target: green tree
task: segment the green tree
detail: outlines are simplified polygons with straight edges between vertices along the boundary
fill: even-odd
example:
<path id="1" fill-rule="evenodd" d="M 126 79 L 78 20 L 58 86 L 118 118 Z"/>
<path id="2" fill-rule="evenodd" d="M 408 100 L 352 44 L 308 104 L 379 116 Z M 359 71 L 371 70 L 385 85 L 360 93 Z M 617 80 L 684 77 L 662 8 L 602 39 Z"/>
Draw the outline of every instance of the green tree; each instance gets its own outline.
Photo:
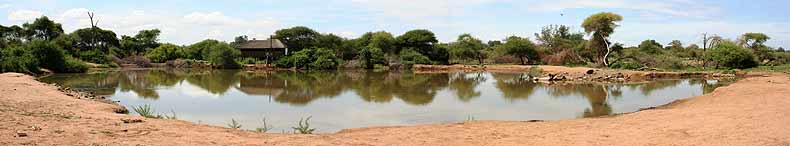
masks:
<path id="1" fill-rule="evenodd" d="M 149 50 L 155 48 L 159 46 L 158 38 L 161 32 L 160 30 L 156 29 L 150 30 L 142 30 L 137 33 L 134 37 L 128 36 L 122 36 L 120 43 L 120 48 L 125 51 L 123 55 L 129 55 L 144 54 Z"/>
<path id="2" fill-rule="evenodd" d="M 651 54 L 655 54 L 662 53 L 662 50 L 663 46 L 659 43 L 654 40 L 643 40 L 638 47 L 640 51 Z"/>
<path id="3" fill-rule="evenodd" d="M 61 73 L 78 72 L 85 72 L 89 67 L 83 62 L 66 55 L 63 50 L 59 48 L 54 42 L 37 39 L 29 42 L 25 45 L 24 49 L 29 50 L 32 55 L 37 61 L 39 66 L 43 68 L 49 69 L 55 72 Z"/>
<path id="4" fill-rule="evenodd" d="M 418 30 L 413 30 L 409 31 L 402 35 L 396 38 L 396 45 L 398 49 L 394 51 L 399 51 L 407 48 L 411 48 L 423 55 L 427 55 L 434 51 L 434 45 L 438 43 L 438 41 L 435 36 L 434 33 L 428 30 L 420 29 L 416 29 Z"/>
<path id="5" fill-rule="evenodd" d="M 8 27 L 0 25 L 0 48 L 7 48 L 13 46 L 21 46 L 23 41 L 26 39 L 25 36 L 25 31 L 22 27 L 15 25 L 12 26 L 8 26 Z"/>
<path id="6" fill-rule="evenodd" d="M 45 16 L 41 16 L 43 17 L 38 18 L 32 23 L 26 23 L 22 25 L 25 30 L 26 30 L 26 34 L 29 38 L 30 39 L 34 39 L 51 40 L 56 38 L 59 36 L 64 34 L 61 23 L 57 23 L 51 20 L 47 17 Z"/>
<path id="7" fill-rule="evenodd" d="M 29 50 L 19 47 L 12 47 L 10 48 L 6 48 L 0 49 L 0 72 L 9 72 L 30 73 L 39 73 L 38 61 Z"/>
<path id="8" fill-rule="evenodd" d="M 431 60 L 427 57 L 423 55 L 418 52 L 413 50 L 414 49 L 406 48 L 408 49 L 403 49 L 399 54 L 401 62 L 404 65 L 408 68 L 415 64 L 430 64 L 431 62 Z"/>
<path id="9" fill-rule="evenodd" d="M 455 43 L 450 44 L 450 52 L 453 56 L 463 60 L 464 59 L 473 59 L 477 60 L 480 65 L 482 65 L 485 58 L 486 58 L 485 45 L 482 41 L 474 37 L 469 34 L 461 34 L 457 39 Z"/>
<path id="10" fill-rule="evenodd" d="M 234 60 L 237 58 L 241 55 L 240 51 L 232 47 L 229 44 L 222 42 L 221 43 L 215 44 L 209 48 L 208 55 L 206 59 L 209 62 L 213 65 L 217 67 L 224 68 L 236 68 L 240 67 L 239 63 Z"/>
<path id="11" fill-rule="evenodd" d="M 385 56 L 383 51 L 379 48 L 373 47 L 375 45 L 371 45 L 369 46 L 364 48 L 359 52 L 362 62 L 362 67 L 366 69 L 373 69 L 376 63 L 377 64 L 386 64 Z"/>
<path id="12" fill-rule="evenodd" d="M 770 52 L 770 50 L 768 46 L 764 45 L 764 43 L 771 39 L 770 37 L 765 34 L 761 33 L 745 33 L 739 39 L 738 43 L 744 47 L 752 50 L 758 59 L 758 61 L 773 60 L 774 58 Z"/>
<path id="13" fill-rule="evenodd" d="M 240 36 L 238 36 L 234 38 L 234 41 L 230 43 L 231 46 L 235 48 L 241 47 L 240 46 L 240 45 L 245 43 L 249 41 L 248 36 L 244 35 Z"/>
<path id="14" fill-rule="evenodd" d="M 571 32 L 570 27 L 563 25 L 550 25 L 542 28 L 542 31 L 539 33 L 535 33 L 536 40 L 541 43 L 541 45 L 547 48 L 555 53 L 570 49 L 578 45 L 584 41 L 584 34 L 580 32 L 579 33 Z"/>
<path id="15" fill-rule="evenodd" d="M 180 46 L 172 44 L 166 43 L 167 44 L 163 44 L 156 48 L 148 52 L 145 56 L 146 57 L 150 59 L 154 62 L 159 62 L 159 63 L 180 58 L 182 58 L 187 55 L 186 54 L 183 48 Z"/>
<path id="16" fill-rule="evenodd" d="M 187 46 L 184 51 L 186 56 L 185 57 L 189 59 L 202 60 L 208 59 L 208 55 L 212 47 L 216 46 L 216 45 L 221 43 L 222 42 L 215 40 L 211 39 L 207 39 L 197 43 Z"/>
<path id="17" fill-rule="evenodd" d="M 500 45 L 499 49 L 504 51 L 506 55 L 511 55 L 520 59 L 521 64 L 524 65 L 534 59 L 538 59 L 538 54 L 536 49 L 537 47 L 527 38 L 523 38 L 515 36 L 511 36 L 506 39 L 504 44 Z"/>
<path id="18" fill-rule="evenodd" d="M 619 26 L 616 22 L 622 21 L 623 17 L 617 14 L 609 12 L 600 12 L 602 13 L 597 13 L 590 16 L 585 19 L 582 26 L 587 34 L 592 36 L 587 48 L 593 52 L 597 58 L 596 62 L 605 66 L 610 66 L 608 59 L 609 55 L 612 51 L 610 47 L 611 44 L 608 39 L 611 34 L 614 33 L 614 29 Z"/>
<path id="19" fill-rule="evenodd" d="M 717 63 L 717 67 L 720 65 L 729 68 L 735 68 L 740 69 L 749 68 L 757 66 L 757 63 L 754 54 L 750 51 L 734 43 L 730 42 L 723 42 L 714 47 L 712 50 L 707 52 L 708 53 L 705 57 L 709 60 L 713 61 Z"/>
<path id="20" fill-rule="evenodd" d="M 55 39 L 59 46 L 62 46 L 64 50 L 68 51 L 69 53 L 78 58 L 90 62 L 103 64 L 110 62 L 107 56 L 110 52 L 111 48 L 116 48 L 120 46 L 120 42 L 114 32 L 109 30 L 104 30 L 97 27 L 93 27 L 91 28 L 87 28 L 79 29 L 67 35 L 63 35 Z"/>
<path id="21" fill-rule="evenodd" d="M 307 27 L 302 26 L 299 26 L 286 29 L 282 29 L 275 32 L 274 38 L 282 41 L 290 50 L 288 51 L 297 52 L 303 49 L 310 48 L 316 46 L 317 40 L 320 35 L 319 33 Z"/>

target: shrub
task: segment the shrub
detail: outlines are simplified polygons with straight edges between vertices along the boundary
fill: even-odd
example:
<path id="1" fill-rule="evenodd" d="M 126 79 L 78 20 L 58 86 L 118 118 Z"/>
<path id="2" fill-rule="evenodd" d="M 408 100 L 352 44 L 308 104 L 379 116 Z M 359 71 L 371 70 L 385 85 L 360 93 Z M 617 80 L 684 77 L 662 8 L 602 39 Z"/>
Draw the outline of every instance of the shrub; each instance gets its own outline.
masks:
<path id="1" fill-rule="evenodd" d="M 89 65 L 78 59 L 74 58 L 70 56 L 65 57 L 64 70 L 61 72 L 78 73 L 85 72 L 89 69 Z"/>
<path id="2" fill-rule="evenodd" d="M 236 129 L 240 129 L 242 126 L 239 122 L 232 118 L 230 123 L 227 124 L 229 128 Z"/>
<path id="3" fill-rule="evenodd" d="M 412 65 L 417 64 L 430 64 L 431 62 L 431 60 L 427 57 L 413 50 L 409 49 L 405 49 L 400 52 L 401 63 L 407 67 L 405 68 L 411 68 Z"/>
<path id="4" fill-rule="evenodd" d="M 34 58 L 36 58 L 38 63 L 39 63 L 39 67 L 49 69 L 55 72 L 83 72 L 87 70 L 87 65 L 83 62 L 79 60 L 69 57 L 65 55 L 63 50 L 59 49 L 54 43 L 46 41 L 40 40 L 34 40 L 30 42 L 25 46 L 25 50 L 30 50 Z"/>
<path id="5" fill-rule="evenodd" d="M 337 69 L 340 63 L 338 60 L 339 60 L 335 55 L 334 51 L 330 50 L 331 49 L 318 48 L 319 49 L 316 49 L 314 55 L 313 53 L 314 60 L 311 64 L 310 62 L 310 68 L 322 70 Z"/>
<path id="6" fill-rule="evenodd" d="M 334 51 L 328 49 L 320 48 L 312 48 L 310 49 L 304 49 L 297 52 L 290 56 L 284 57 L 278 60 L 275 65 L 278 67 L 290 68 L 293 67 L 297 68 L 318 69 L 336 69 L 340 64 L 339 59 L 335 55 Z"/>
<path id="7" fill-rule="evenodd" d="M 172 44 L 163 44 L 149 52 L 144 56 L 150 59 L 154 62 L 162 63 L 170 60 L 174 60 L 178 58 L 181 58 L 186 56 L 186 54 L 181 46 L 179 46 Z"/>
<path id="8" fill-rule="evenodd" d="M 225 68 L 238 68 L 241 66 L 234 60 L 237 58 L 241 55 L 240 51 L 231 47 L 231 46 L 225 43 L 220 43 L 212 46 L 209 51 L 208 58 L 206 58 L 206 60 L 216 67 Z"/>
<path id="9" fill-rule="evenodd" d="M 30 51 L 17 47 L 11 47 L 13 48 L 8 48 L 0 50 L 0 72 L 9 72 L 30 73 L 35 73 L 39 72 L 38 63 Z"/>
<path id="10" fill-rule="evenodd" d="M 86 51 L 82 51 L 78 52 L 77 57 L 78 58 L 84 61 L 100 64 L 106 64 L 110 62 L 109 59 L 106 54 L 98 50 L 84 50 Z"/>
<path id="11" fill-rule="evenodd" d="M 369 46 L 362 49 L 359 53 L 360 59 L 362 60 L 361 63 L 361 67 L 365 68 L 366 69 L 373 69 L 375 65 L 380 64 L 385 64 L 386 62 L 384 52 L 379 48 Z"/>
<path id="12" fill-rule="evenodd" d="M 741 47 L 733 43 L 726 42 L 716 46 L 706 55 L 706 59 L 716 62 L 720 65 L 728 68 L 732 68 L 741 69 L 754 67 L 758 65 L 758 64 L 754 55 L 750 50 Z"/>
<path id="13" fill-rule="evenodd" d="M 310 128 L 309 120 L 311 119 L 311 116 L 310 116 L 305 119 L 300 119 L 298 126 L 294 127 L 291 128 L 295 130 L 294 131 L 295 133 L 306 134 L 312 134 L 312 132 L 316 129 L 314 128 Z"/>

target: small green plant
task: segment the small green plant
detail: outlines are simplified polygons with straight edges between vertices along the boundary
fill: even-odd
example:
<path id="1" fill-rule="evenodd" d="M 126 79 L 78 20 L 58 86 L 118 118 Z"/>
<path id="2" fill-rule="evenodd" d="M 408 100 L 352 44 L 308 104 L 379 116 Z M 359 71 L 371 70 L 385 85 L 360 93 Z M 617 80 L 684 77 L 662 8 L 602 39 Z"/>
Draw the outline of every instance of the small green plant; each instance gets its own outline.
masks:
<path id="1" fill-rule="evenodd" d="M 159 116 L 154 114 L 154 112 L 150 105 L 146 104 L 141 106 L 133 107 L 133 110 L 141 116 L 147 118 L 159 118 Z"/>
<path id="2" fill-rule="evenodd" d="M 240 129 L 242 126 L 239 122 L 232 118 L 230 123 L 228 124 L 227 124 L 229 128 L 236 129 Z"/>
<path id="3" fill-rule="evenodd" d="M 273 126 L 268 124 L 267 124 L 265 116 L 262 120 L 263 124 L 263 127 L 256 128 L 255 130 L 256 132 L 265 133 L 271 130 L 272 128 L 273 130 Z"/>
<path id="4" fill-rule="evenodd" d="M 307 134 L 312 134 L 312 132 L 316 129 L 314 128 L 310 128 L 309 120 L 310 120 L 312 116 L 309 116 L 305 119 L 300 119 L 300 120 L 297 127 L 291 127 L 294 129 L 294 133 Z"/>
<path id="5" fill-rule="evenodd" d="M 164 118 L 165 119 L 177 119 L 176 112 L 175 114 L 174 110 L 171 110 L 171 114 L 173 115 L 159 115 L 159 116 Z"/>
<path id="6" fill-rule="evenodd" d="M 134 111 L 140 115 L 141 116 L 146 118 L 165 119 L 177 119 L 176 114 L 173 109 L 172 111 L 171 109 L 171 115 L 157 114 L 155 114 L 155 112 L 153 108 L 149 105 L 148 104 L 144 105 L 135 107 L 132 107 Z"/>

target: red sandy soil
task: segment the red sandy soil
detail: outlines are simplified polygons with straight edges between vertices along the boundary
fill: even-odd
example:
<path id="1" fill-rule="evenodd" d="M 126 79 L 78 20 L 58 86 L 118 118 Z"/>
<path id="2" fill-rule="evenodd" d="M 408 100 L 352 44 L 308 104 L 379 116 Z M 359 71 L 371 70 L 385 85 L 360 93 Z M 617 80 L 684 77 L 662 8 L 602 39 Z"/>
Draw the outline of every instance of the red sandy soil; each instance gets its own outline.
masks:
<path id="1" fill-rule="evenodd" d="M 709 94 L 680 101 L 659 108 L 610 117 L 537 122 L 499 121 L 475 121 L 462 123 L 409 126 L 377 127 L 350 129 L 331 134 L 302 135 L 290 134 L 266 134 L 198 124 L 177 120 L 149 119 L 112 112 L 121 106 L 66 95 L 55 86 L 38 82 L 34 77 L 15 73 L 0 74 L 0 145 L 198 145 L 408 145 L 443 145 L 452 146 L 475 145 L 659 145 L 749 145 L 790 146 L 790 75 L 775 73 L 749 77 L 729 86 L 719 88 Z M 144 122 L 124 123 L 121 119 L 142 119 Z"/>

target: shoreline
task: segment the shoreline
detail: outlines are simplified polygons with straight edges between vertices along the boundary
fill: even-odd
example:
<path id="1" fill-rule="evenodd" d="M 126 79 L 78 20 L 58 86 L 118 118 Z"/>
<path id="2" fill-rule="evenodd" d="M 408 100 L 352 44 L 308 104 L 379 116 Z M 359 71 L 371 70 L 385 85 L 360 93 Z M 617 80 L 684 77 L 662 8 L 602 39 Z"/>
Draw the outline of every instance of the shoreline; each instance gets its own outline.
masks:
<path id="1" fill-rule="evenodd" d="M 302 135 L 284 134 L 266 134 L 198 124 L 177 120 L 150 119 L 118 113 L 116 109 L 121 105 L 100 102 L 87 98 L 76 98 L 68 95 L 55 86 L 39 82 L 31 76 L 14 73 L 0 74 L 0 81 L 4 82 L 0 91 L 0 115 L 5 119 L 0 121 L 5 128 L 0 133 L 0 145 L 19 145 L 23 144 L 46 145 L 58 144 L 75 145 L 99 144 L 104 145 L 266 145 L 510 145 L 517 144 L 550 145 L 560 143 L 564 145 L 652 145 L 785 145 L 790 144 L 790 131 L 780 130 L 790 128 L 790 116 L 790 108 L 784 105 L 790 104 L 790 75 L 778 73 L 757 73 L 728 86 L 719 88 L 712 93 L 673 102 L 669 104 L 636 112 L 604 117 L 539 122 L 535 121 L 476 121 L 461 123 L 355 128 L 329 134 Z M 124 123 L 130 119 L 140 119 L 140 123 Z M 689 134 L 691 138 L 675 137 Z M 677 134 L 676 129 L 687 129 Z M 640 138 L 629 137 L 638 133 Z M 740 97 L 757 98 L 746 99 Z"/>

